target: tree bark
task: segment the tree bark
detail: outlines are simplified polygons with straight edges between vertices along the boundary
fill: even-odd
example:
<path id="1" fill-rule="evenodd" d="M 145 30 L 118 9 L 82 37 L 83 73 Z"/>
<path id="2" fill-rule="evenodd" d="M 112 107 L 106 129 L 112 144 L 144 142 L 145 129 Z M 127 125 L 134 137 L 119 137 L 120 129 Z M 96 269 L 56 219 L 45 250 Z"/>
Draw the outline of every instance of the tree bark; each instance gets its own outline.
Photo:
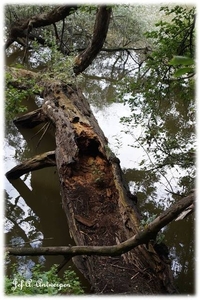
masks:
<path id="1" fill-rule="evenodd" d="M 107 139 L 100 128 L 86 100 L 80 90 L 74 86 L 51 80 L 51 83 L 44 83 L 44 103 L 41 109 L 46 116 L 55 126 L 56 149 L 55 153 L 57 169 L 59 174 L 63 208 L 67 216 L 71 235 L 78 246 L 109 246 L 118 245 L 136 236 L 140 231 L 140 218 L 135 201 L 136 200 L 130 192 L 127 185 L 124 181 L 119 161 L 109 148 Z M 172 274 L 170 268 L 170 264 L 163 260 L 150 242 L 147 248 L 144 243 L 118 257 L 106 256 L 89 256 L 85 255 L 74 257 L 73 260 L 79 269 L 89 281 L 95 293 L 116 294 L 124 293 L 129 294 L 161 294 L 174 293 L 176 290 L 173 284 Z M 18 75 L 22 71 L 18 70 Z"/>

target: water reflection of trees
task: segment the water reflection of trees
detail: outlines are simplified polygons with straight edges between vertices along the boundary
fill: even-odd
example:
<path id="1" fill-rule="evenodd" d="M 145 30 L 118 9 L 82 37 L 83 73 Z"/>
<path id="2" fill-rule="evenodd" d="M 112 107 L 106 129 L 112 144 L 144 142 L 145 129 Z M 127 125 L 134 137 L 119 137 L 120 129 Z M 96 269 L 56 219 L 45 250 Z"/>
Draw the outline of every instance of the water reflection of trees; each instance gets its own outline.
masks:
<path id="1" fill-rule="evenodd" d="M 14 180 L 10 185 L 6 183 L 5 202 L 5 238 L 6 246 L 28 246 L 32 247 L 56 245 L 66 244 L 70 241 L 72 245 L 73 243 L 66 230 L 67 224 L 66 217 L 61 206 L 61 198 L 59 192 L 59 181 L 54 167 L 47 170 L 39 170 L 31 174 L 26 174 L 20 179 Z M 39 128 L 28 131 L 21 128 L 20 132 L 14 124 L 6 122 L 5 152 L 9 149 L 14 148 L 13 153 L 11 158 L 8 151 L 5 156 L 5 162 L 9 160 L 12 164 L 13 157 L 20 162 L 27 158 L 50 149 L 55 149 L 55 144 L 53 135 L 50 131 L 37 148 L 38 136 L 36 140 L 32 138 Z M 35 263 L 46 260 L 42 257 L 30 259 L 16 258 L 12 257 L 9 265 L 8 274 L 13 263 L 18 262 L 19 271 L 26 267 L 26 272 L 29 272 L 30 267 Z M 59 261 L 55 258 L 53 259 L 47 259 L 46 263 L 46 267 Z M 11 185 L 14 187 L 13 193 Z M 59 221 L 59 226 L 55 224 Z M 48 205 L 51 201 L 51 206 Z"/>
<path id="2" fill-rule="evenodd" d="M 82 77 L 81 84 L 83 88 L 84 93 L 90 103 L 100 108 L 114 102 L 114 103 L 121 102 L 121 91 L 119 83 L 126 74 L 132 72 L 138 68 L 138 64 L 131 58 L 130 54 L 125 51 L 120 51 L 118 52 L 113 52 L 109 53 L 105 52 L 101 52 L 95 60 L 91 66 L 89 66 L 87 70 Z M 134 52 L 133 58 L 136 58 L 137 54 L 133 51 L 130 52 Z"/>
<path id="3" fill-rule="evenodd" d="M 167 228 L 165 232 L 165 240 L 169 248 L 170 252 L 170 257 L 172 261 L 171 267 L 174 272 L 176 283 L 179 289 L 180 289 L 185 293 L 194 293 L 195 271 L 195 241 L 194 243 L 195 237 L 195 223 L 193 215 L 191 215 L 180 224 L 176 224 L 179 222 L 172 222 Z M 186 276 L 190 280 L 185 280 Z"/>
<path id="4" fill-rule="evenodd" d="M 163 232 L 164 236 L 164 241 L 169 249 L 171 265 L 177 286 L 182 293 L 194 293 L 194 286 L 193 286 L 195 275 L 194 268 L 195 270 L 195 246 L 194 239 L 195 241 L 194 231 L 195 223 L 194 216 L 192 215 L 182 221 L 170 223 L 167 227 L 165 227 Z M 159 178 L 155 173 L 147 172 L 143 170 L 139 171 L 134 169 L 125 169 L 125 177 L 131 187 L 133 192 L 137 194 L 138 200 L 138 206 L 140 211 L 143 212 L 143 218 L 148 218 L 154 215 L 158 215 L 172 203 L 180 198 L 178 195 L 173 195 L 168 193 L 159 195 L 155 183 Z M 189 278 L 189 280 L 185 280 L 185 278 Z"/>

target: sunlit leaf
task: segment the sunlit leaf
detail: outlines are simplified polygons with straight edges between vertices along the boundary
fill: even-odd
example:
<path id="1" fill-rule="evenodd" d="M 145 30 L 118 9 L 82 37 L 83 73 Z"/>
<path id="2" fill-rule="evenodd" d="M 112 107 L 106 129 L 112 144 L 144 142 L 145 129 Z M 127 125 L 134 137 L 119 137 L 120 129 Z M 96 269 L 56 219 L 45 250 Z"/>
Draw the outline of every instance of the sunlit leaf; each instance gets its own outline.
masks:
<path id="1" fill-rule="evenodd" d="M 174 74 L 174 77 L 179 77 L 186 74 L 190 73 L 194 73 L 194 68 L 188 67 L 184 68 L 181 68 L 177 70 Z"/>
<path id="2" fill-rule="evenodd" d="M 183 56 L 174 56 L 172 60 L 168 63 L 171 65 L 193 65 L 194 63 L 194 59 L 192 58 L 187 57 Z"/>

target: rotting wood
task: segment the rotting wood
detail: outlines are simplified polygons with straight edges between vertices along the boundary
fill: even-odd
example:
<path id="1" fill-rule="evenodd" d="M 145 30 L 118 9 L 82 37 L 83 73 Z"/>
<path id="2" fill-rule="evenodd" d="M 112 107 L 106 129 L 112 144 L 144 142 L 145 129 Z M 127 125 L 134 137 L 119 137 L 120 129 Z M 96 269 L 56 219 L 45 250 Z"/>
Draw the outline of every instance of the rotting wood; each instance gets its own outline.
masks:
<path id="1" fill-rule="evenodd" d="M 96 220 L 91 220 L 87 218 L 85 218 L 81 216 L 77 215 L 74 215 L 75 219 L 79 222 L 88 227 L 92 227 L 96 224 Z"/>

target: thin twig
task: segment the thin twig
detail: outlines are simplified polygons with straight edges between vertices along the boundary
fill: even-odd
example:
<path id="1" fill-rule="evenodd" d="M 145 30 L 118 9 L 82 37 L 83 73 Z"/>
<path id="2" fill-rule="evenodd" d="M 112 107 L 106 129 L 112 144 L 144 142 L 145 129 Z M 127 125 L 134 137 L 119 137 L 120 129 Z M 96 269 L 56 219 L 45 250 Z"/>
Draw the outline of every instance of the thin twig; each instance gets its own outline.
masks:
<path id="1" fill-rule="evenodd" d="M 68 255 L 70 256 L 66 256 L 65 254 L 64 258 L 65 257 L 63 261 L 61 262 L 57 268 L 56 273 L 58 274 L 61 270 L 69 261 L 72 257 L 73 256 Z"/>
<path id="2" fill-rule="evenodd" d="M 138 274 L 139 276 L 139 272 L 138 272 L 133 276 L 132 275 L 131 280 L 134 279 Z"/>
<path id="3" fill-rule="evenodd" d="M 51 124 L 52 123 L 48 122 L 46 127 L 43 133 L 36 146 L 36 150 L 37 149 L 42 139 L 46 133 Z"/>
<path id="4" fill-rule="evenodd" d="M 31 138 L 31 140 L 37 135 L 44 129 L 45 126 L 46 128 L 47 123 L 46 123 L 42 126 L 43 127 L 39 129 Z"/>

